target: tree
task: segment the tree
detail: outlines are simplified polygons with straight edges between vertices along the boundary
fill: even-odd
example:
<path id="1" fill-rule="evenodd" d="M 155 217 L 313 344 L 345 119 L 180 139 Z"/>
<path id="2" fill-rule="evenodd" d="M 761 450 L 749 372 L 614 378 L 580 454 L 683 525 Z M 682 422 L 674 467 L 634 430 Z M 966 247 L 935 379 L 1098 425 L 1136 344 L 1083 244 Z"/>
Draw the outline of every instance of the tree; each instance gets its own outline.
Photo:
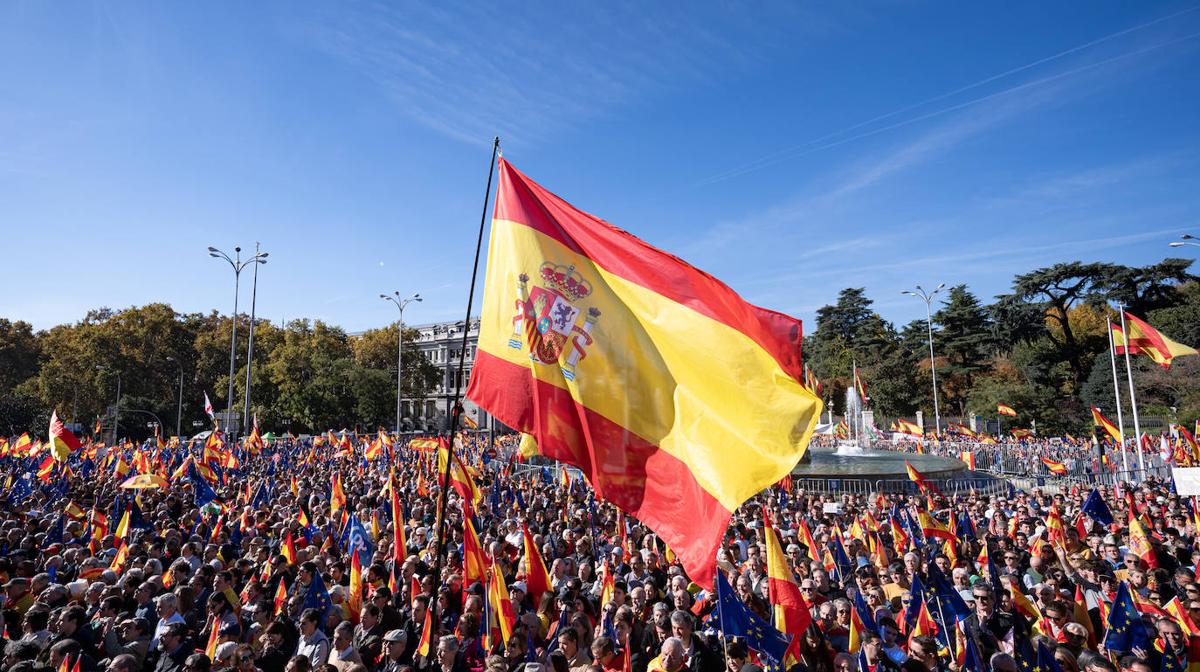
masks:
<path id="1" fill-rule="evenodd" d="M 23 321 L 14 322 L 7 319 L 0 319 L 0 397 L 10 394 L 16 386 L 35 375 L 39 367 L 40 347 L 30 324 Z"/>
<path id="2" fill-rule="evenodd" d="M 1185 259 L 1169 258 L 1155 264 L 1138 268 L 1119 266 L 1113 268 L 1105 280 L 1107 299 L 1124 305 L 1129 312 L 1142 316 L 1154 310 L 1171 306 L 1180 301 L 1180 284 L 1196 281 L 1197 277 L 1187 272 L 1193 261 Z"/>
<path id="3" fill-rule="evenodd" d="M 991 336 L 991 327 L 986 311 L 963 284 L 952 288 L 942 306 L 932 317 L 938 327 L 935 337 L 937 353 L 943 361 L 939 363 L 939 372 L 940 391 L 944 391 L 947 406 L 955 408 L 959 415 L 966 414 L 966 401 L 976 374 L 989 368 Z"/>
<path id="4" fill-rule="evenodd" d="M 1013 297 L 1039 304 L 1043 308 L 1046 318 L 1059 327 L 1059 336 L 1050 335 L 1050 339 L 1058 349 L 1059 357 L 1069 365 L 1071 386 L 1067 393 L 1075 394 L 1085 379 L 1090 363 L 1088 353 L 1077 338 L 1069 317 L 1069 310 L 1082 301 L 1103 301 L 1106 285 L 1120 268 L 1112 264 L 1069 262 L 1033 271 L 1016 277 L 1013 284 Z"/>

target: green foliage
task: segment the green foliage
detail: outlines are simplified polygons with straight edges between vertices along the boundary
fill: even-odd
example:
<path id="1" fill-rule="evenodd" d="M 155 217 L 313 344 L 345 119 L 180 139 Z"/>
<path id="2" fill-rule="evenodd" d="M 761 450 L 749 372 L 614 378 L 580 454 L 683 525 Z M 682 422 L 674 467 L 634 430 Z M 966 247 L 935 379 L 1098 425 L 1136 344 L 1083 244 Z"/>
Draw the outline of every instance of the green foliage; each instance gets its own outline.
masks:
<path id="1" fill-rule="evenodd" d="M 991 418 L 998 402 L 1017 407 L 1019 427 L 1036 420 L 1040 432 L 1088 433 L 1090 403 L 1113 413 L 1111 370 L 1104 317 L 1117 315 L 1112 304 L 1120 301 L 1172 339 L 1200 347 L 1200 283 L 1188 273 L 1188 260 L 1167 259 L 1145 267 L 1073 262 L 1037 269 L 1014 278 L 1012 291 L 985 306 L 964 286 L 951 287 L 932 319 L 942 417 L 975 414 Z M 231 318 L 213 313 L 180 314 L 164 303 L 121 309 L 97 308 L 78 322 L 35 333 L 27 323 L 0 319 L 0 433 L 43 432 L 51 410 L 88 428 L 113 405 L 119 373 L 122 393 L 122 431 L 146 434 L 145 421 L 156 416 L 173 433 L 182 375 L 183 431 L 190 434 L 194 423 L 208 424 L 200 403 L 206 391 L 217 408 L 243 408 L 249 318 L 238 315 L 237 365 L 232 403 L 228 400 Z M 264 431 L 305 431 L 355 425 L 368 430 L 394 420 L 398 324 L 352 336 L 320 321 L 296 320 L 283 327 L 260 321 L 256 326 L 252 409 Z M 846 288 L 833 303 L 817 310 L 816 325 L 804 342 L 805 360 L 825 385 L 826 399 L 840 413 L 855 363 L 868 386 L 869 404 L 883 418 L 912 415 L 920 409 L 932 418 L 933 402 L 927 324 L 922 318 L 898 328 L 880 317 L 863 288 Z M 1133 361 L 1140 410 L 1192 423 L 1200 414 L 1200 357 L 1182 357 L 1168 371 L 1138 356 Z M 406 328 L 402 385 L 405 398 L 422 399 L 441 382 L 441 371 L 412 347 L 419 333 Z"/>
<path id="2" fill-rule="evenodd" d="M 0 433 L 43 432 L 50 410 L 57 409 L 63 420 L 80 422 L 89 433 L 96 418 L 109 417 L 120 375 L 122 431 L 135 435 L 148 434 L 146 423 L 157 418 L 173 435 L 182 396 L 182 432 L 191 434 L 194 422 L 207 427 L 201 401 L 206 391 L 218 411 L 228 406 L 230 318 L 215 314 L 179 314 L 163 303 L 117 311 L 99 308 L 74 325 L 62 325 L 34 334 L 26 323 L 0 320 Z M 396 327 L 378 330 L 354 337 L 325 323 L 295 320 L 284 329 L 263 320 L 255 324 L 252 409 L 264 431 L 288 428 L 294 431 L 320 430 L 349 423 L 368 428 L 392 425 L 395 411 Z M 404 390 L 408 397 L 422 398 L 440 381 L 440 371 L 414 349 L 405 351 Z M 241 411 L 244 398 L 249 319 L 242 314 L 238 318 L 237 369 L 234 374 L 233 410 Z M 405 330 L 405 341 L 415 341 L 417 331 Z"/>
<path id="3" fill-rule="evenodd" d="M 1191 262 L 1169 259 L 1139 269 L 1111 264 L 1068 262 L 1016 276 L 1012 292 L 985 306 L 963 285 L 952 288 L 933 317 L 939 391 L 943 417 L 975 415 L 993 418 L 997 402 L 1012 405 L 1019 411 L 1014 425 L 1027 427 L 1035 420 L 1040 432 L 1089 433 L 1089 403 L 1112 410 L 1112 385 L 1105 317 L 1116 314 L 1108 302 L 1122 301 L 1174 339 L 1190 345 L 1200 345 L 1200 285 L 1187 272 Z M 872 309 L 872 301 L 860 287 L 843 290 L 835 303 L 818 309 L 816 328 L 805 344 L 806 360 L 823 382 L 836 411 L 842 411 L 842 391 L 851 384 L 851 365 L 856 362 L 868 386 L 872 406 L 882 417 L 911 416 L 918 408 L 931 417 L 933 408 L 927 326 L 923 319 L 911 322 L 898 333 Z M 1144 414 L 1157 413 L 1190 422 L 1200 415 L 1200 387 L 1196 383 L 1200 357 L 1178 359 L 1170 370 L 1159 368 L 1143 356 L 1134 360 L 1139 407 Z"/>

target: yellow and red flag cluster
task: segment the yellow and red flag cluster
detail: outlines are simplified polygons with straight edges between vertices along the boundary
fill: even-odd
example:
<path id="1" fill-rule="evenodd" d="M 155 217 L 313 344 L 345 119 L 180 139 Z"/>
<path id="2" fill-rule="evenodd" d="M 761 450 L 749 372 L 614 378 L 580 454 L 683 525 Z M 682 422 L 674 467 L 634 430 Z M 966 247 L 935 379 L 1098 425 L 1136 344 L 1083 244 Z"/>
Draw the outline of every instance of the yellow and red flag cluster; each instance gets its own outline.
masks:
<path id="1" fill-rule="evenodd" d="M 580 468 L 598 495 L 638 518 L 675 550 L 689 575 L 701 585 L 712 586 L 716 552 L 733 509 L 788 473 L 804 452 L 822 404 L 801 382 L 801 324 L 795 319 L 748 304 L 724 284 L 627 233 L 574 208 L 501 160 L 477 355 L 467 396 L 508 426 L 536 437 L 539 453 Z"/>

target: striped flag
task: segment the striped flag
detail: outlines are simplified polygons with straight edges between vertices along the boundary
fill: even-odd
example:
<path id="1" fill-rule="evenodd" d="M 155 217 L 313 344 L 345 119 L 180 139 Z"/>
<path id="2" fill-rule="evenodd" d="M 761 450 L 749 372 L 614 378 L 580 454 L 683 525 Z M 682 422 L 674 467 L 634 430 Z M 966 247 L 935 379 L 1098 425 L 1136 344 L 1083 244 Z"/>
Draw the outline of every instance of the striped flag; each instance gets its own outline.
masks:
<path id="1" fill-rule="evenodd" d="M 997 407 L 997 413 L 1001 415 L 1012 417 L 1017 417 L 1017 412 L 1012 407 L 1005 404 L 1000 403 Z"/>
<path id="2" fill-rule="evenodd" d="M 1092 405 L 1091 409 L 1094 425 L 1100 427 L 1115 441 L 1120 442 L 1122 438 L 1119 430 L 1116 425 L 1103 415 L 1098 408 Z"/>
<path id="3" fill-rule="evenodd" d="M 804 452 L 823 405 L 802 383 L 800 321 L 749 304 L 716 279 L 561 200 L 501 159 L 477 354 L 467 396 L 506 425 L 536 437 L 539 453 L 580 468 L 598 495 L 640 520 L 675 550 L 689 577 L 704 587 L 712 587 L 716 554 L 733 510 L 790 472 Z"/>

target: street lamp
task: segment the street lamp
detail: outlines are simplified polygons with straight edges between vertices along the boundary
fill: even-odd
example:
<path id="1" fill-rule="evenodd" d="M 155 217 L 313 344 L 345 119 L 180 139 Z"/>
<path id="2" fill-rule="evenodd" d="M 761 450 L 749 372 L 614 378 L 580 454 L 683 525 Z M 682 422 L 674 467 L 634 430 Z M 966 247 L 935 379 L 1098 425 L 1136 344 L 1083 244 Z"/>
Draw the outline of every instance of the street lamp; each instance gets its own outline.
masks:
<path id="1" fill-rule="evenodd" d="M 422 302 L 421 296 L 417 293 L 407 298 L 401 298 L 399 291 L 394 291 L 392 296 L 385 294 L 380 294 L 380 298 L 392 302 L 399 308 L 400 318 L 398 330 L 398 350 L 395 425 L 395 431 L 399 436 L 401 417 L 402 381 L 403 326 L 403 310 L 411 301 Z"/>
<path id="2" fill-rule="evenodd" d="M 229 380 L 226 411 L 231 414 L 234 383 L 236 344 L 236 323 L 237 319 L 240 272 L 250 263 L 265 263 L 265 254 L 258 253 L 253 257 L 244 261 L 240 259 L 240 246 L 235 247 L 235 257 L 233 258 L 217 248 L 209 246 L 208 251 L 211 257 L 223 259 L 229 263 L 235 274 L 235 300 L 232 321 Z"/>
<path id="3" fill-rule="evenodd" d="M 265 264 L 268 253 L 259 251 L 259 243 L 256 241 L 256 255 L 252 259 L 255 264 L 252 283 L 252 305 L 249 328 L 248 349 L 246 380 L 244 398 L 243 429 L 243 434 L 248 434 L 250 425 L 250 397 L 254 336 L 256 312 L 256 291 L 258 266 Z"/>
<path id="4" fill-rule="evenodd" d="M 121 379 L 120 372 L 109 369 L 102 365 L 96 365 L 96 370 L 101 371 L 108 370 L 113 372 L 117 378 L 117 384 L 115 401 L 113 409 L 113 424 L 111 444 L 115 446 L 117 442 L 117 436 L 119 420 L 119 408 L 121 392 Z"/>
<path id="5" fill-rule="evenodd" d="M 1176 241 L 1168 243 L 1169 247 L 1176 248 L 1186 246 L 1200 247 L 1200 243 L 1194 242 L 1198 239 L 1190 234 L 1181 234 L 1181 240 L 1187 242 Z"/>
<path id="6" fill-rule="evenodd" d="M 177 415 L 177 426 L 176 437 L 182 438 L 181 429 L 182 399 L 184 376 L 184 371 L 181 363 L 176 358 L 168 356 L 165 360 L 176 363 L 179 368 L 178 402 Z"/>
<path id="7" fill-rule="evenodd" d="M 924 301 L 927 307 L 927 324 L 930 355 L 934 404 L 935 408 L 935 432 L 940 434 L 940 409 L 936 375 L 936 365 L 933 341 L 931 303 L 934 297 L 945 287 L 945 283 L 941 283 L 931 292 L 927 292 L 919 285 L 915 286 L 916 291 L 906 290 L 902 291 L 902 295 L 914 296 Z"/>

